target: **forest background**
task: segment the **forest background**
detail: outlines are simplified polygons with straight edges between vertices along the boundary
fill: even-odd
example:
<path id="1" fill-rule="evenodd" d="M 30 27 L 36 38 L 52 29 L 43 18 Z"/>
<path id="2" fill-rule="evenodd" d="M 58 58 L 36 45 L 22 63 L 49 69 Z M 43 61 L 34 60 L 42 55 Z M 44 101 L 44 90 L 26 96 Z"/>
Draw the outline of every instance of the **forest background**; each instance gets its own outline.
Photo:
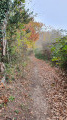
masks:
<path id="1" fill-rule="evenodd" d="M 0 3 L 0 40 L 0 77 L 0 81 L 4 82 L 6 78 L 7 82 L 9 79 L 10 81 L 14 79 L 15 79 L 15 76 L 16 72 L 18 77 L 19 73 L 22 77 L 22 71 L 24 71 L 24 67 L 27 65 L 28 55 L 31 51 L 34 52 L 36 57 L 40 59 L 47 59 L 53 62 L 54 65 L 59 66 L 62 68 L 67 69 L 67 35 L 63 36 L 62 32 L 58 30 L 42 31 L 42 27 L 45 26 L 41 23 L 37 22 L 34 21 L 34 17 L 32 17 L 33 12 L 30 13 L 28 9 L 27 11 L 25 8 L 25 0 L 12 0 L 14 1 L 8 0 L 1 0 Z"/>

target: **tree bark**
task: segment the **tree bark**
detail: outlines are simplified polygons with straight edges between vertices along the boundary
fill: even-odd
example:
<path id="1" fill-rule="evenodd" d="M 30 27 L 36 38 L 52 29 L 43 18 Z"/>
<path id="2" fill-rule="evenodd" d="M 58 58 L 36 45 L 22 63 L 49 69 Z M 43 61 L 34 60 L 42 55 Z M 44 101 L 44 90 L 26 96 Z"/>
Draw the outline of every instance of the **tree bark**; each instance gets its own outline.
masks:
<path id="1" fill-rule="evenodd" d="M 4 83 L 5 81 L 5 69 L 4 58 L 6 54 L 6 46 L 7 42 L 6 37 L 6 29 L 7 23 L 6 18 L 3 23 L 2 32 L 3 37 L 2 40 L 2 51 L 1 56 L 0 69 L 0 83 Z"/>

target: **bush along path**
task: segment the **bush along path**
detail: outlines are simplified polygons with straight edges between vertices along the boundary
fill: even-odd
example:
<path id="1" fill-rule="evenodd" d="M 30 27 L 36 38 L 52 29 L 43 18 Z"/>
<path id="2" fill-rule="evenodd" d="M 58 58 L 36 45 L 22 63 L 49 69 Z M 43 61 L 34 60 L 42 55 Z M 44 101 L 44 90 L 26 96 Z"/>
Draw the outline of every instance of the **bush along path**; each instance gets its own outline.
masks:
<path id="1" fill-rule="evenodd" d="M 6 86 L 4 86 L 0 87 L 0 120 L 67 120 L 67 84 L 66 79 L 67 77 L 64 72 L 62 72 L 59 68 L 51 67 L 50 64 L 45 62 L 46 61 L 40 60 L 36 58 L 32 55 L 30 57 L 30 61 L 26 68 L 25 67 L 24 73 L 25 71 L 23 78 L 19 77 L 19 79 L 16 78 L 13 82 L 6 84 Z"/>

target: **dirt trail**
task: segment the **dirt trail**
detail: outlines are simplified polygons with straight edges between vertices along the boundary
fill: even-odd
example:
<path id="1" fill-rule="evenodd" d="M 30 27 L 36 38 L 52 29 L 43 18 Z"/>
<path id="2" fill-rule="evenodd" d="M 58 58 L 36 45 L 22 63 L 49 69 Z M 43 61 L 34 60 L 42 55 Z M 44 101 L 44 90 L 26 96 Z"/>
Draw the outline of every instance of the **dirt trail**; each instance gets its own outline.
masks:
<path id="1" fill-rule="evenodd" d="M 30 56 L 30 60 L 29 64 L 25 70 L 25 77 L 18 80 L 17 79 L 13 82 L 10 84 L 6 86 L 7 87 L 0 92 L 5 93 L 6 96 L 14 96 L 15 98 L 15 100 L 13 101 L 9 101 L 6 107 L 0 109 L 0 120 L 67 120 L 67 112 L 66 101 L 67 99 L 65 99 L 66 91 L 63 90 L 63 86 L 64 82 L 62 84 L 61 83 L 61 76 L 60 78 L 58 71 L 59 73 L 58 68 L 51 67 L 50 64 L 45 62 L 46 61 L 36 59 L 34 56 L 35 55 Z M 63 85 L 61 87 L 60 84 Z"/>
<path id="2" fill-rule="evenodd" d="M 67 115 L 66 117 L 67 111 L 66 113 L 67 109 L 67 107 L 65 108 L 67 100 L 63 105 L 64 99 L 62 99 L 62 97 L 65 98 L 63 94 L 64 94 L 63 86 L 61 85 L 65 82 L 63 81 L 62 83 L 61 79 L 63 79 L 58 72 L 62 72 L 57 68 L 53 67 L 50 66 L 50 64 L 45 62 L 46 61 L 36 59 L 34 56 L 31 56 L 30 59 L 32 64 L 29 66 L 31 66 L 30 70 L 31 69 L 30 79 L 31 83 L 31 96 L 33 100 L 33 110 L 32 108 L 35 118 L 34 120 L 67 120 Z M 62 112 L 65 110 L 65 113 Z"/>
<path id="3" fill-rule="evenodd" d="M 40 72 L 39 74 L 40 68 L 39 64 L 33 56 L 31 58 L 31 62 L 33 62 L 33 66 L 34 65 L 32 70 L 32 74 L 31 79 L 32 77 L 31 82 L 32 82 L 31 87 L 32 87 L 31 91 L 32 89 L 31 93 L 32 91 L 31 97 L 33 100 L 33 112 L 36 119 L 37 120 L 46 120 L 48 116 L 48 104 L 46 98 L 46 88 L 44 87 L 43 86 L 44 83 L 43 78 L 40 74 Z"/>

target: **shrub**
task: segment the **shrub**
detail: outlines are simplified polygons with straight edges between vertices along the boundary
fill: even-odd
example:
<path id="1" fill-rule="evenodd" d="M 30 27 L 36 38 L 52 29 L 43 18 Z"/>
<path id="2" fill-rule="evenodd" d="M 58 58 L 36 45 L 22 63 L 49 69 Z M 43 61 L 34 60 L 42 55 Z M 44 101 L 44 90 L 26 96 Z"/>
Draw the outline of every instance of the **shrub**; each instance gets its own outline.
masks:
<path id="1" fill-rule="evenodd" d="M 54 43 L 51 49 L 52 51 L 52 61 L 55 62 L 57 63 L 55 64 L 57 64 L 62 68 L 63 68 L 67 69 L 67 36 L 66 36 L 62 38 L 57 40 L 56 43 Z"/>
<path id="2" fill-rule="evenodd" d="M 35 56 L 36 58 L 44 60 L 49 60 L 50 59 L 48 54 L 46 53 L 49 51 L 44 50 L 46 51 L 44 51 L 40 49 L 36 49 L 34 50 Z"/>

